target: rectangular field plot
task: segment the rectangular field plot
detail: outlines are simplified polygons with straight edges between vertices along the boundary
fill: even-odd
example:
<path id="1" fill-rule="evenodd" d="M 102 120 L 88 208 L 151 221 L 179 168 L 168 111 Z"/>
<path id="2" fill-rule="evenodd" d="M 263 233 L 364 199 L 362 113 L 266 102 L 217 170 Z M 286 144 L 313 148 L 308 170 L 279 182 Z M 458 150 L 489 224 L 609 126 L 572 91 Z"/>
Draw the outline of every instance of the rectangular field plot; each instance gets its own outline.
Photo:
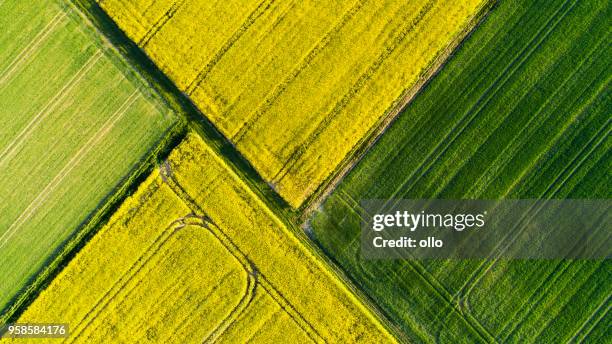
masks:
<path id="1" fill-rule="evenodd" d="M 17 322 L 62 322 L 70 324 L 70 342 L 105 343 L 109 341 L 151 342 L 242 342 L 249 341 L 265 343 L 278 342 L 302 343 L 307 342 L 394 342 L 387 331 L 320 259 L 304 246 L 239 178 L 198 136 L 190 135 L 171 154 L 168 160 L 141 185 L 138 191 L 125 202 L 109 221 L 25 311 Z"/>
<path id="2" fill-rule="evenodd" d="M 428 342 L 560 342 L 586 340 L 597 342 L 609 321 L 612 273 L 610 261 L 509 261 L 493 260 L 365 261 L 360 256 L 360 199 L 462 199 L 611 198 L 610 157 L 612 147 L 610 109 L 610 5 L 605 1 L 550 1 L 545 3 L 525 1 L 501 1 L 443 69 L 415 99 L 327 200 L 311 222 L 316 240 L 413 340 Z"/>
<path id="3" fill-rule="evenodd" d="M 105 47 L 92 30 L 74 11 L 53 1 L 8 1 L 0 2 L 0 129 L 0 269 L 0 314 L 17 295 L 31 283 L 37 273 L 60 251 L 63 244 L 101 208 L 176 124 L 176 117 L 140 90 L 141 85 L 134 77 L 126 78 L 127 67 L 122 65 L 112 51 Z"/>
<path id="4" fill-rule="evenodd" d="M 279 1 L 209 1 L 187 0 L 155 2 L 147 1 L 99 0 L 100 5 L 129 37 L 141 47 L 148 55 L 224 134 L 291 206 L 298 207 L 344 166 L 351 165 L 354 153 L 391 117 L 396 106 L 427 77 L 428 72 L 441 63 L 486 4 L 485 0 L 455 1 Z"/>

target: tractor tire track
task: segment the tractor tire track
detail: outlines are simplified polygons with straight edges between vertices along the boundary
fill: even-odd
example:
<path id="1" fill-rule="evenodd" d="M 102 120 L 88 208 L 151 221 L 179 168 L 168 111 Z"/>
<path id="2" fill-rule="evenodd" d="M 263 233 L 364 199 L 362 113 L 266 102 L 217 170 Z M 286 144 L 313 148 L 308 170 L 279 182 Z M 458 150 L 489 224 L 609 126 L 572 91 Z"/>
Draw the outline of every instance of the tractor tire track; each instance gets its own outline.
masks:
<path id="1" fill-rule="evenodd" d="M 576 67 L 563 81 L 537 110 L 534 111 L 532 115 L 522 127 L 504 147 L 499 153 L 489 166 L 472 185 L 472 187 L 466 192 L 467 198 L 477 197 L 478 193 L 477 188 L 486 188 L 495 180 L 500 171 L 508 165 L 511 160 L 521 149 L 528 141 L 519 138 L 525 136 L 531 136 L 548 121 L 549 116 L 554 115 L 556 111 L 553 111 L 560 105 L 557 105 L 553 108 L 548 108 L 554 100 L 563 99 L 558 95 L 565 90 L 567 85 L 573 81 L 578 80 L 574 77 L 581 71 L 582 66 L 595 54 L 599 47 L 599 43 L 595 49 L 591 51 L 585 59 L 575 66 Z M 564 124 L 562 132 L 565 132 L 567 128 L 577 119 L 572 117 L 568 122 Z M 604 39 L 599 42 L 603 43 Z"/>
<path id="2" fill-rule="evenodd" d="M 46 40 L 55 29 L 66 17 L 66 12 L 58 12 L 52 19 L 30 42 L 9 64 L 0 74 L 0 87 L 8 81 L 19 69 L 25 62 L 27 62 L 39 46 L 46 41 Z"/>
<path id="3" fill-rule="evenodd" d="M 134 91 L 122 105 L 98 130 L 76 153 L 62 169 L 53 179 L 37 196 L 19 216 L 9 227 L 0 238 L 0 249 L 2 249 L 7 242 L 17 230 L 22 225 L 31 217 L 46 200 L 49 196 L 62 182 L 67 175 L 79 164 L 86 154 L 90 152 L 92 148 L 100 142 L 123 116 L 128 108 L 133 104 L 139 94 L 138 91 Z"/>
<path id="4" fill-rule="evenodd" d="M 316 330 L 297 310 L 288 300 L 267 278 L 263 273 L 256 268 L 256 266 L 240 248 L 232 241 L 230 237 L 219 228 L 187 192 L 176 179 L 172 171 L 170 163 L 166 160 L 160 168 L 161 174 L 165 175 L 165 179 L 170 187 L 177 196 L 184 201 L 187 206 L 207 225 L 210 231 L 226 248 L 231 253 L 238 259 L 244 262 L 245 266 L 251 266 L 255 267 L 252 271 L 257 271 L 258 283 L 288 314 L 307 334 L 314 342 L 324 342 L 321 336 Z"/>
<path id="5" fill-rule="evenodd" d="M 19 148 L 31 135 L 37 126 L 48 116 L 52 113 L 55 109 L 83 78 L 91 69 L 100 58 L 102 55 L 101 51 L 98 51 L 87 60 L 87 61 L 63 87 L 49 101 L 28 123 L 11 142 L 0 154 L 0 169 L 3 168 L 5 163 L 14 156 Z"/>
<path id="6" fill-rule="evenodd" d="M 610 127 L 611 119 L 609 119 L 607 123 L 590 139 L 565 169 L 559 173 L 557 177 L 542 194 L 540 198 L 553 198 L 567 180 L 573 176 L 574 174 L 595 150 L 602 144 L 612 131 Z M 497 254 L 479 266 L 472 276 L 468 279 L 457 293 L 457 298 L 462 298 L 467 299 L 472 291 L 485 274 L 489 272 L 496 264 L 502 254 L 513 245 L 524 229 L 522 225 L 524 218 L 520 218 L 511 232 L 514 234 L 509 242 L 499 249 Z M 534 213 L 529 217 L 537 216 L 541 208 L 536 206 L 528 210 Z"/>
<path id="7" fill-rule="evenodd" d="M 423 176 L 429 171 L 435 162 L 442 156 L 469 125 L 502 88 L 515 73 L 528 59 L 546 39 L 557 25 L 573 8 L 577 1 L 573 1 L 566 9 L 565 7 L 571 0 L 566 0 L 549 18 L 545 25 L 538 30 L 524 47 L 496 78 L 474 105 L 470 107 L 447 134 L 434 148 L 417 168 L 408 176 L 404 180 L 389 199 L 394 199 L 401 192 L 405 192 L 411 189 L 418 181 Z M 414 178 L 418 173 L 420 177 Z M 410 181 L 410 186 L 407 186 Z M 560 16 L 557 15 L 561 12 Z"/>
<path id="8" fill-rule="evenodd" d="M 364 5 L 365 0 L 359 0 L 335 23 L 331 29 L 324 34 L 298 63 L 294 67 L 290 74 L 286 76 L 284 80 L 277 84 L 270 94 L 265 98 L 255 113 L 245 120 L 241 126 L 231 138 L 230 140 L 236 144 L 240 142 L 253 125 L 275 102 L 285 91 L 288 86 L 297 78 L 328 45 L 331 41 L 332 37 L 348 23 Z"/>
<path id="9" fill-rule="evenodd" d="M 608 295 L 602 302 L 587 319 L 583 323 L 574 334 L 566 343 L 582 342 L 586 339 L 597 325 L 608 315 L 612 305 L 611 301 L 612 293 L 609 293 Z M 578 339 L 578 336 L 580 336 L 580 333 L 584 331 L 588 325 L 594 318 L 595 320 L 585 333 L 581 336 L 582 338 Z M 601 314 L 597 315 L 599 314 L 601 310 Z"/>
<path id="10" fill-rule="evenodd" d="M 166 24 L 176 13 L 184 4 L 187 1 L 183 0 L 180 0 L 173 3 L 170 7 L 153 25 L 150 30 L 146 32 L 146 33 L 141 39 L 138 44 L 143 50 L 147 46 L 150 41 Z"/>
<path id="11" fill-rule="evenodd" d="M 168 241 L 175 232 L 186 226 L 183 222 L 184 216 L 171 222 L 153 242 L 150 246 L 146 248 L 140 257 L 136 260 L 110 289 L 104 294 L 100 298 L 74 327 L 69 338 L 63 342 L 73 342 L 79 338 L 82 333 L 99 315 L 108 305 L 112 300 L 129 282 L 133 278 L 141 271 L 149 260 L 159 251 L 164 247 L 164 243 Z M 188 213 L 185 217 L 191 216 Z"/>
<path id="12" fill-rule="evenodd" d="M 195 90 L 208 75 L 225 54 L 261 16 L 265 14 L 275 1 L 273 0 L 267 0 L 260 3 L 249 15 L 246 20 L 225 42 L 212 58 L 197 75 L 195 79 L 191 81 L 191 82 L 186 89 L 186 94 L 191 96 Z"/>

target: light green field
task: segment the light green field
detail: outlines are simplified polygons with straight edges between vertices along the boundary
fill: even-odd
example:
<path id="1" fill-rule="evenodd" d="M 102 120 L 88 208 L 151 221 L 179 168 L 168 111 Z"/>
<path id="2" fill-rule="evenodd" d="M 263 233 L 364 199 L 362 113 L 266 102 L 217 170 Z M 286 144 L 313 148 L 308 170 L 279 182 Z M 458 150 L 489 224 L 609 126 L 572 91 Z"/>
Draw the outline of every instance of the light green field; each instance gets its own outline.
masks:
<path id="1" fill-rule="evenodd" d="M 177 122 L 176 117 L 142 91 L 138 79 L 127 74 L 128 70 L 78 15 L 68 7 L 49 0 L 38 1 L 0 0 L 0 185 L 0 272 L 0 313 L 60 251 L 63 244 L 90 220 L 136 170 Z"/>

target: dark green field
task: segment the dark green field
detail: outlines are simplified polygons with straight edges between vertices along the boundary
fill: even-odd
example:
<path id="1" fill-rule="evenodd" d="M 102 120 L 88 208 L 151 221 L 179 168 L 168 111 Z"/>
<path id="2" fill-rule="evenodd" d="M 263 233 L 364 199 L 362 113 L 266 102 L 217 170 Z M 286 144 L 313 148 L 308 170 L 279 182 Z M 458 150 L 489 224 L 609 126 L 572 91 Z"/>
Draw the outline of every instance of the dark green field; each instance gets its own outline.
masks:
<path id="1" fill-rule="evenodd" d="M 359 256 L 360 199 L 419 198 L 477 199 L 576 198 L 608 198 L 612 197 L 610 119 L 610 4 L 606 1 L 501 1 L 443 69 L 404 111 L 378 142 L 329 197 L 311 221 L 315 239 L 381 309 L 383 313 L 415 342 L 539 342 L 554 343 L 570 341 L 604 342 L 610 338 L 610 296 L 612 292 L 612 266 L 609 262 L 589 261 L 503 261 L 497 260 L 445 261 L 365 261 Z"/>

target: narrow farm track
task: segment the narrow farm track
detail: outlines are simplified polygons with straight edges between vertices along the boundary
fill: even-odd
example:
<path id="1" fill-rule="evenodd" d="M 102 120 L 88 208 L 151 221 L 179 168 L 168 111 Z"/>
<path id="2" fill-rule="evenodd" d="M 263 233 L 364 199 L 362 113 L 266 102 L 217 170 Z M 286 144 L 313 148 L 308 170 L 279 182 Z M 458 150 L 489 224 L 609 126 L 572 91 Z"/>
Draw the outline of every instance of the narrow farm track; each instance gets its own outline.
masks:
<path id="1" fill-rule="evenodd" d="M 84 77 L 100 59 L 103 55 L 102 51 L 97 50 L 77 72 L 48 102 L 28 123 L 6 147 L 0 153 L 0 169 L 16 154 L 18 150 L 31 136 L 39 124 L 43 122 L 45 118 L 52 114 L 57 107 L 61 105 L 63 101 L 75 88 Z"/>
<path id="2" fill-rule="evenodd" d="M 90 152 L 109 132 L 113 127 L 123 116 L 140 94 L 136 90 L 122 105 L 98 130 L 76 153 L 62 169 L 52 180 L 36 197 L 28 206 L 0 237 L 0 250 L 14 234 L 38 209 L 44 203 L 47 198 L 62 182 L 71 171 L 80 163 L 84 156 Z"/>
<path id="3" fill-rule="evenodd" d="M 15 1 L 3 2 L 0 14 L 0 45 L 4 46 L 0 66 L 0 117 L 2 136 L 0 146 L 0 170 L 4 171 L 0 191 L 3 204 L 0 208 L 0 270 L 4 272 L 0 288 L 0 322 L 10 321 L 19 315 L 57 273 L 86 237 L 95 230 L 143 172 L 152 165 L 153 157 L 171 136 L 178 131 L 178 118 L 148 92 L 143 78 L 133 73 L 115 48 L 85 19 L 75 3 L 42 0 L 33 2 Z M 132 95 L 136 99 L 125 113 L 117 113 L 123 102 Z"/>
<path id="4" fill-rule="evenodd" d="M 321 4 L 302 2 L 277 4 L 273 1 L 257 1 L 246 5 L 230 2 L 223 6 L 215 3 L 202 6 L 197 14 L 195 2 L 188 0 L 156 34 L 151 34 L 159 28 L 158 14 L 168 10 L 159 6 L 149 13 L 146 4 L 124 4 L 119 1 L 100 1 L 101 7 L 129 37 L 133 38 L 149 57 L 194 103 L 249 162 L 269 185 L 279 184 L 274 189 L 296 210 L 334 176 L 338 165 L 347 163 L 343 159 L 369 141 L 370 136 L 376 136 L 371 127 L 385 122 L 394 115 L 385 112 L 403 99 L 406 90 L 422 83 L 421 77 L 434 65 L 438 67 L 440 55 L 446 57 L 449 44 L 465 34 L 474 16 L 487 6 L 488 0 L 472 0 L 454 5 L 430 0 L 423 3 L 382 3 L 362 1 Z M 235 9 L 235 15 L 221 23 L 213 14 L 229 8 Z M 339 145 L 326 154 L 322 151 L 332 136 L 338 136 Z M 181 34 L 189 15 L 201 18 Z M 376 85 L 384 84 L 385 75 L 397 72 L 385 88 Z M 291 112 L 297 121 L 282 123 L 282 118 Z M 314 83 L 320 84 L 320 88 L 309 93 L 303 90 Z M 415 51 L 414 57 L 405 55 L 400 47 Z M 295 101 L 310 93 L 301 107 Z M 138 23 L 129 12 L 146 19 Z M 274 132 L 277 138 L 265 136 L 262 132 Z M 436 17 L 427 10 L 432 7 L 436 9 Z M 432 41 L 418 46 L 416 40 Z M 346 134 L 342 130 L 342 123 L 346 123 Z M 341 68 L 331 68 L 331 61 Z M 378 101 L 369 104 L 370 97 Z M 386 21 L 380 18 L 394 18 Z"/>
<path id="5" fill-rule="evenodd" d="M 60 10 L 56 15 L 30 42 L 11 62 L 3 71 L 0 71 L 0 87 L 4 86 L 19 69 L 21 67 L 28 61 L 46 39 L 54 32 L 58 25 L 62 23 L 66 17 L 66 13 Z"/>
<path id="6" fill-rule="evenodd" d="M 548 27 L 552 21 L 563 7 L 569 2 L 567 1 L 560 6 L 555 15 L 551 16 L 545 27 L 538 32 L 542 32 L 545 28 L 549 28 L 545 32 L 546 35 L 550 33 L 553 29 Z M 508 80 L 511 74 L 515 72 L 519 68 L 520 64 L 513 69 L 509 74 L 504 72 L 498 79 L 499 80 L 505 75 L 504 82 Z M 428 166 L 433 166 L 433 161 L 443 156 L 445 150 L 443 150 L 438 154 L 436 159 L 432 157 L 424 160 L 425 161 L 432 161 Z M 444 142 L 447 148 L 451 146 L 452 142 L 447 135 L 443 140 L 439 141 L 440 144 Z M 409 180 L 414 180 L 411 175 L 405 179 L 407 180 L 401 184 L 400 188 L 396 189 L 396 192 L 399 192 L 405 186 Z M 522 59 L 522 63 L 527 60 L 527 58 L 536 48 L 532 48 L 528 53 L 526 57 Z M 496 86 L 496 90 L 491 95 L 488 99 L 493 99 L 494 93 L 498 90 L 502 88 L 503 82 L 500 86 Z M 506 70 L 510 70 L 509 69 L 517 59 L 515 58 L 506 68 Z M 459 137 L 460 137 L 460 132 L 453 136 L 453 141 Z M 537 35 L 532 38 L 531 42 L 536 41 Z M 542 42 L 544 38 L 542 38 L 537 40 L 538 44 Z M 398 196 L 396 193 L 389 198 L 392 199 Z M 560 17 L 555 21 L 555 25 L 560 21 Z M 463 126 L 464 129 L 468 127 L 469 122 Z M 561 18 L 567 14 L 568 9 L 567 11 L 563 13 Z M 494 81 L 493 85 L 497 85 L 499 81 Z M 477 112 L 471 117 L 474 118 L 479 113 Z M 401 153 L 402 149 L 399 149 L 395 152 Z M 417 171 L 422 168 L 421 166 L 414 170 Z M 421 176 L 425 175 L 426 172 L 422 172 Z M 415 181 L 411 184 L 416 185 L 417 181 Z M 524 53 L 522 52 L 516 56 L 520 56 Z M 410 190 L 401 192 L 404 194 Z M 438 147 L 431 151 L 435 152 Z M 524 51 L 530 46 L 528 45 L 523 51 Z M 484 108 L 484 105 L 479 108 L 481 109 Z M 451 132 L 451 133 L 455 131 L 455 127 Z M 387 161 L 391 161 L 394 159 L 392 158 Z M 535 115 L 532 119 L 537 117 Z M 357 236 L 355 240 L 358 240 Z M 466 114 L 470 112 L 469 110 Z M 463 120 L 464 116 L 461 120 Z"/>
<path id="7" fill-rule="evenodd" d="M 432 152 L 433 152 L 438 148 L 441 143 L 446 142 L 453 132 L 469 117 L 465 117 L 482 102 L 487 99 L 492 99 L 494 94 L 500 90 L 500 83 L 512 76 L 520 66 L 516 64 L 519 59 L 532 44 L 532 42 L 536 39 L 543 29 L 543 28 L 530 38 L 530 42 L 524 46 L 521 51 L 515 54 L 513 58 L 498 75 L 494 81 L 487 88 L 483 93 L 474 103 L 474 105 L 464 112 L 462 116 L 458 118 L 455 125 L 451 129 L 445 137 L 438 141 L 438 144 Z M 405 150 L 406 146 L 410 144 L 410 140 L 405 140 L 396 152 L 388 161 L 393 161 Z M 427 161 L 438 159 L 440 155 L 439 155 L 434 159 L 429 157 L 423 160 L 423 163 L 417 169 L 419 168 Z M 563 5 L 549 18 L 548 23 L 554 18 L 556 14 L 563 6 Z M 477 55 L 473 54 L 473 59 L 475 59 Z M 566 0 L 564 4 L 568 3 L 570 0 Z M 413 177 L 411 176 L 405 180 L 409 180 Z M 481 45 L 482 49 L 484 49 L 485 45 Z M 424 130 L 426 128 L 419 128 L 420 130 Z M 532 52 L 536 49 L 531 49 L 530 52 Z M 407 181 L 403 181 L 401 185 L 402 185 Z M 544 28 L 548 26 L 548 24 L 544 26 Z M 522 58 L 522 62 L 526 61 Z M 446 87 L 451 87 L 451 84 Z M 518 22 L 517 25 L 521 25 Z M 399 192 L 399 187 L 397 191 Z"/>
<path id="8" fill-rule="evenodd" d="M 404 141 L 399 143 L 399 144 L 388 157 L 380 168 L 383 169 L 389 168 L 390 165 L 406 150 L 407 146 L 411 144 L 411 140 L 404 140 Z M 469 63 L 477 58 L 478 54 L 483 53 L 487 42 L 483 42 L 483 44 L 479 45 L 471 56 L 467 63 Z M 446 93 L 453 86 L 450 84 L 448 84 L 442 88 L 441 93 Z M 414 132 L 420 132 L 428 129 L 423 125 L 422 126 L 414 128 Z M 484 82 L 480 78 L 479 82 Z M 466 90 L 463 92 L 468 92 L 471 90 Z M 515 15 L 514 11 L 511 15 Z M 437 142 L 444 142 L 441 140 Z M 406 178 L 408 181 L 409 177 Z M 483 76 L 481 78 L 484 78 L 484 74 Z M 406 104 L 407 106 L 410 104 Z M 518 11 L 518 9 L 515 10 Z"/>
<path id="9" fill-rule="evenodd" d="M 537 14 L 526 0 L 502 15 L 520 17 L 506 28 L 519 39 L 502 34 L 505 27 L 495 17 L 478 44 L 466 44 L 470 57 L 461 51 L 408 103 L 402 117 L 380 132 L 374 131 L 381 121 L 363 118 L 391 107 L 381 94 L 395 94 L 398 85 L 387 87 L 377 73 L 390 75 L 413 66 L 386 65 L 400 48 L 421 30 L 444 25 L 436 21 L 436 11 L 452 17 L 437 0 L 424 0 L 419 11 L 412 11 L 381 8 L 379 12 L 400 23 L 388 32 L 381 29 L 378 41 L 391 42 L 374 50 L 367 64 L 345 69 L 317 65 L 317 60 L 329 57 L 330 65 L 343 66 L 342 59 L 324 53 L 367 8 L 366 1 L 357 0 L 329 10 L 333 15 L 322 17 L 311 42 L 303 29 L 304 44 L 291 44 L 299 36 L 286 29 L 283 16 L 296 12 L 303 17 L 317 17 L 305 6 L 294 12 L 293 7 L 266 0 L 235 8 L 244 12 L 219 24 L 206 13 L 188 29 L 193 0 L 169 0 L 170 7 L 147 5 L 155 15 L 140 13 L 147 23 L 130 23 L 119 1 L 97 1 L 125 34 L 135 25 L 135 42 L 161 71 L 181 96 L 189 96 L 222 138 L 256 175 L 287 202 L 282 204 L 291 215 L 282 218 L 243 173 L 214 141 L 164 153 L 165 160 L 148 180 L 167 191 L 151 209 L 175 206 L 171 224 L 157 227 L 156 236 L 144 237 L 131 265 L 125 263 L 112 286 L 99 279 L 102 292 L 93 291 L 95 302 L 72 306 L 69 317 L 87 309 L 64 342 L 98 342 L 118 331 L 108 314 L 140 307 L 139 293 L 149 288 L 146 277 L 173 252 L 168 242 L 188 226 L 207 232 L 239 263 L 229 272 L 209 275 L 210 289 L 197 295 L 180 283 L 188 279 L 181 275 L 148 301 L 151 312 L 128 317 L 133 328 L 143 314 L 156 320 L 155 327 L 162 328 L 167 318 L 178 339 L 201 321 L 209 320 L 202 342 L 209 343 L 224 339 L 264 294 L 272 308 L 263 324 L 275 325 L 278 318 L 314 342 L 341 341 L 341 327 L 352 336 L 343 342 L 386 335 L 390 327 L 406 334 L 405 339 L 416 342 L 491 342 L 542 340 L 560 338 L 581 342 L 609 316 L 611 293 L 597 284 L 601 265 L 567 261 L 528 265 L 509 265 L 500 258 L 518 242 L 530 217 L 539 214 L 539 207 L 517 221 L 489 260 L 464 262 L 436 261 L 371 262 L 360 256 L 359 223 L 370 215 L 359 205 L 359 199 L 388 199 L 382 210 L 397 206 L 396 198 L 570 198 L 579 186 L 598 188 L 587 180 L 609 145 L 612 119 L 602 119 L 601 109 L 609 103 L 607 64 L 600 63 L 610 37 L 588 25 L 595 16 L 583 15 L 591 7 L 575 0 L 557 0 Z M 0 251 L 11 252 L 11 239 L 23 239 L 67 181 L 88 164 L 90 159 L 141 95 L 136 88 L 111 116 L 100 113 L 102 126 L 89 131 L 66 163 L 59 161 L 42 185 L 8 217 L 9 226 L 0 236 Z M 0 169 L 12 165 L 45 124 L 61 109 L 105 54 L 97 50 L 60 88 L 33 116 L 0 151 Z M 343 176 L 308 223 L 307 233 L 346 275 L 369 299 L 361 303 L 337 275 L 290 231 L 302 212 L 340 172 Z M 68 278 L 54 280 L 21 315 L 39 317 L 64 308 L 52 296 L 80 294 L 87 285 L 79 282 L 79 262 L 97 262 L 77 256 L 63 271 Z M 0 73 L 0 90 L 11 82 L 67 16 L 59 12 Z M 568 33 L 566 50 L 549 48 L 568 27 L 598 37 L 587 45 Z M 310 105 L 300 83 L 331 91 L 308 95 L 325 101 Z M 122 254 L 98 249 L 98 260 L 107 264 Z M 138 333 L 138 341 L 160 341 L 155 330 Z M 298 52 L 290 56 L 291 64 L 269 46 Z M 235 299 L 216 295 L 238 275 L 241 279 L 226 289 Z M 240 50 L 250 57 L 257 68 L 246 68 Z M 215 297 L 228 302 L 214 314 Z M 249 41 L 261 46 L 260 56 L 250 50 Z M 328 152 L 321 148 L 332 137 L 336 142 Z M 370 99 L 372 105 L 353 104 L 353 99 Z M 579 293 L 583 291 L 594 299 L 588 306 Z M 393 326 L 378 323 L 378 310 Z M 181 132 L 183 142 L 194 142 L 190 133 Z M 350 73 L 347 89 L 336 86 Z M 289 39 L 266 41 L 276 33 Z M 570 51 L 583 48 L 584 55 L 571 56 Z M 346 45 L 347 57 L 360 54 Z M 217 10 L 224 6 L 211 5 L 201 12 Z M 131 215 L 142 212 L 136 207 L 125 211 Z M 299 28 L 300 18 L 286 21 Z M 202 129 L 197 120 L 188 119 L 189 124 Z M 177 298 L 160 307 L 168 295 Z M 331 318 L 339 330 L 323 322 Z M 257 237 L 259 246 L 251 244 L 248 238 Z M 462 68 L 480 76 L 460 74 Z M 593 173 L 595 182 L 602 180 L 601 173 Z M 254 338 L 263 327 L 257 327 L 250 335 Z M 104 273 L 94 268 L 84 274 Z M 344 163 L 351 164 L 344 177 Z M 290 277 L 282 275 L 295 266 Z M 345 160 L 355 152 L 354 162 Z M 290 265 L 292 259 L 306 263 Z M 163 277 L 153 279 L 164 286 Z M 339 299 L 343 307 L 332 308 Z M 301 295 L 295 291 L 307 284 Z M 165 314 L 161 309 L 179 310 Z"/>

